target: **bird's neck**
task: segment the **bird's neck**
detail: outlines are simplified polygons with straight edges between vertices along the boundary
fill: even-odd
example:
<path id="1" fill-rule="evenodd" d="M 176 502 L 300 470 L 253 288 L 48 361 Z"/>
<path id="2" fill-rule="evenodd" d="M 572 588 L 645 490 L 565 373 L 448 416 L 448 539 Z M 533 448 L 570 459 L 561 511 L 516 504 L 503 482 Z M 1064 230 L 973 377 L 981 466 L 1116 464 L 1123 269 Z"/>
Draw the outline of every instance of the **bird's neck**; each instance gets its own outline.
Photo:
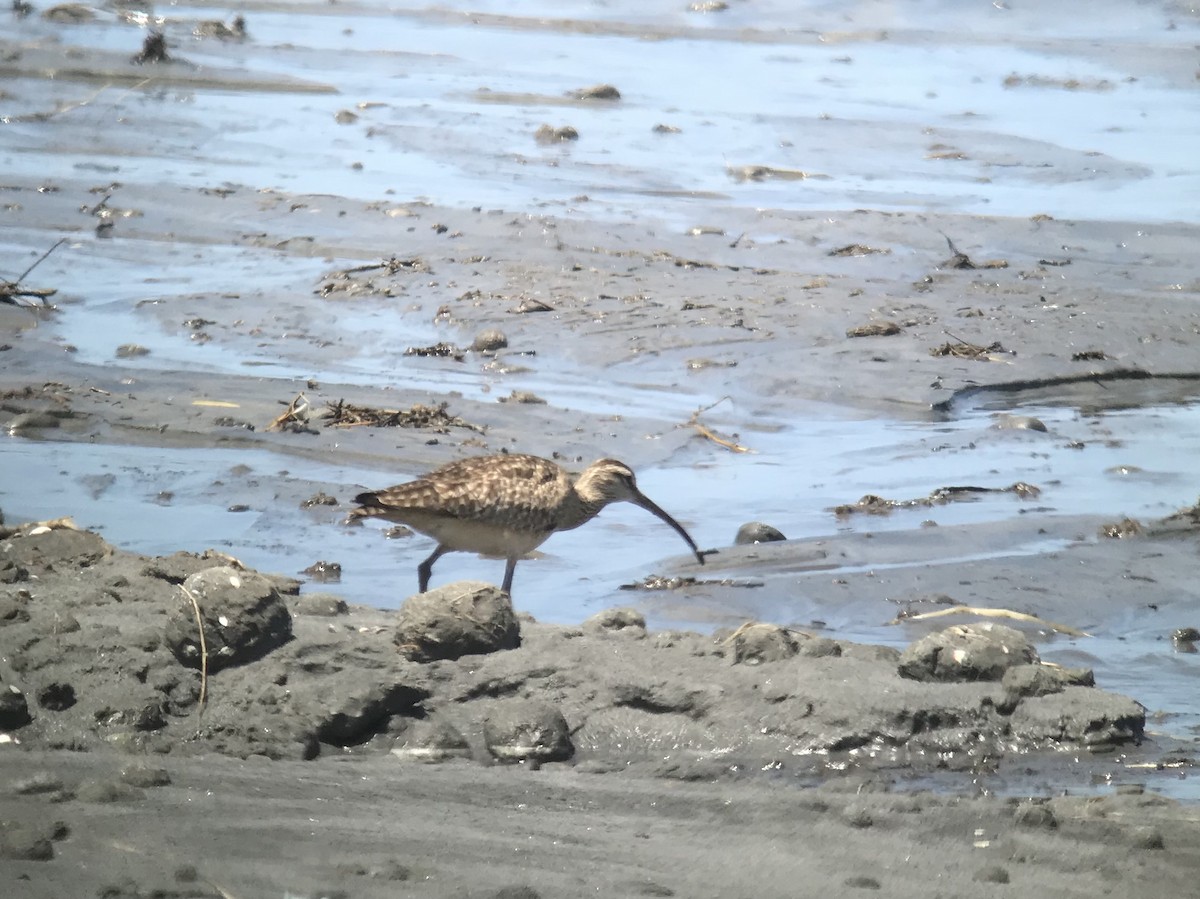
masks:
<path id="1" fill-rule="evenodd" d="M 586 491 L 582 494 L 577 490 L 572 490 L 570 500 L 565 505 L 560 518 L 559 530 L 568 530 L 576 528 L 595 518 L 608 502 L 606 498 L 589 496 Z"/>

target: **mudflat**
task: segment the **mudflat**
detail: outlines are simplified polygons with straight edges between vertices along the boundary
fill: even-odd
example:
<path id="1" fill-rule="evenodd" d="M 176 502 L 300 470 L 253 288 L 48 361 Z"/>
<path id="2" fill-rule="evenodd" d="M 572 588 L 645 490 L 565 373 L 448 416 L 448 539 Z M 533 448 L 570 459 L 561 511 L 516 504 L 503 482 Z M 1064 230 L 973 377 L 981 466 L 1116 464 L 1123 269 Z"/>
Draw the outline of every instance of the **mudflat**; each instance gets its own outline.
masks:
<path id="1" fill-rule="evenodd" d="M 1136 521 L 1102 491 L 1062 513 L 1053 470 L 1038 484 L 996 483 L 985 464 L 927 494 L 878 478 L 865 498 L 835 483 L 812 531 L 779 542 L 733 545 L 741 523 L 714 493 L 730 459 L 747 459 L 748 508 L 798 504 L 812 475 L 808 458 L 762 453 L 779 472 L 749 480 L 756 449 L 791 439 L 814 407 L 923 427 L 922 465 L 1008 440 L 1032 457 L 1085 469 L 1132 434 L 1117 411 L 1190 407 L 1200 373 L 1196 223 L 1165 201 L 1173 175 L 1054 140 L 970 129 L 973 112 L 919 108 L 904 127 L 853 117 L 837 98 L 855 69 L 962 47 L 953 21 L 940 33 L 818 16 L 820 32 L 702 19 L 654 24 L 375 10 L 365 3 L 332 31 L 325 13 L 287 9 L 248 25 L 165 20 L 170 60 L 132 59 L 143 36 L 131 17 L 78 20 L 85 7 L 17 17 L 3 50 L 4 147 L 0 377 L 5 463 L 0 583 L 0 878 L 5 896 L 209 896 L 898 895 L 1189 895 L 1200 874 L 1200 825 L 1195 806 L 1195 467 L 1179 453 L 1166 472 L 1122 469 L 1167 506 Z M 350 496 L 465 455 L 530 451 L 578 469 L 600 455 L 687 478 L 660 501 L 713 553 L 703 565 L 627 528 L 520 567 L 512 600 L 459 574 L 493 571 L 461 556 L 441 560 L 430 597 L 448 611 L 412 630 L 417 547 L 342 525 Z M 621 96 L 577 95 L 571 59 L 554 50 L 524 85 L 505 68 L 529 41 L 576 47 L 596 33 L 633 61 L 701 41 L 773 66 L 827 65 L 818 97 L 842 115 L 729 112 L 715 99 L 679 109 L 630 63 Z M 1148 105 L 1195 80 L 1186 58 L 1143 43 L 1039 37 L 1062 23 L 1033 20 L 988 45 L 1027 66 L 1032 39 L 1046 58 L 1115 66 L 1131 80 L 1006 73 L 1003 90 L 1112 100 L 1119 119 L 1144 82 Z M 461 603 L 502 616 L 509 639 L 487 651 L 445 652 L 437 627 L 462 631 Z M 998 492 L 1020 511 L 958 525 L 936 521 L 953 504 Z M 705 156 L 714 135 L 778 121 L 787 137 Z M 1021 408 L 1039 398 L 1080 412 L 1050 427 Z M 968 433 L 938 432 L 979 407 L 1006 413 Z M 374 46 L 397 20 L 421 52 Z M 137 518 L 150 522 L 128 546 L 110 535 Z M 847 438 L 833 426 L 819 451 L 836 457 Z M 196 543 L 200 517 L 218 523 L 212 544 Z M 499 189 L 528 177 L 536 202 Z M 554 119 L 553 147 L 535 142 L 543 118 Z M 436 51 L 448 29 L 459 55 Z M 1131 130 L 1152 140 L 1155 117 Z M 317 576 L 336 560 L 345 578 Z"/>

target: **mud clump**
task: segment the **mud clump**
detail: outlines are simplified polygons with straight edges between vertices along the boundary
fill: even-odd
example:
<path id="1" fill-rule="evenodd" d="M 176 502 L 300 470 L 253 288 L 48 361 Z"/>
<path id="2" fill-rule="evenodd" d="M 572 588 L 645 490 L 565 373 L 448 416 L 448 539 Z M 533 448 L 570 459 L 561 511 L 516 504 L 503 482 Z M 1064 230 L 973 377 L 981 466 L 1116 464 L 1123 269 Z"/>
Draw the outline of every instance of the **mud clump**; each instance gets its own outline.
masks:
<path id="1" fill-rule="evenodd" d="M 274 585 L 261 575 L 220 565 L 192 575 L 181 586 L 181 597 L 168 621 L 164 635 L 167 646 L 182 664 L 196 669 L 205 664 L 210 672 L 256 660 L 292 638 L 292 619 L 286 605 Z"/>
<path id="2" fill-rule="evenodd" d="M 395 641 L 401 652 L 416 661 L 429 661 L 437 659 L 457 659 L 463 656 L 483 654 L 514 648 L 520 645 L 520 628 L 509 596 L 494 586 L 480 582 L 462 581 L 409 597 L 401 606 L 395 630 Z"/>
<path id="3" fill-rule="evenodd" d="M 898 667 L 901 676 L 920 681 L 998 681 L 1012 666 L 1036 664 L 1038 657 L 1036 651 L 1020 631 L 1001 625 L 986 623 L 981 625 L 957 625 L 927 636 L 910 645 L 902 654 Z"/>

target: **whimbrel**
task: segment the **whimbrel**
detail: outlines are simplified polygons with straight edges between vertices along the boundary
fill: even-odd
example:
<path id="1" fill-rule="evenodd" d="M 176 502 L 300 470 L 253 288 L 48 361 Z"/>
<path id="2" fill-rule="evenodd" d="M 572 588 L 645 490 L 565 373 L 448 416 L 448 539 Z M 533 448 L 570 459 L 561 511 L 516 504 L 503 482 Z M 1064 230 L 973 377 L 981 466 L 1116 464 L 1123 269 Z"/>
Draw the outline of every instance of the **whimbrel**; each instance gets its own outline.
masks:
<path id="1" fill-rule="evenodd" d="M 705 559 L 683 526 L 639 491 L 631 468 L 613 459 L 600 459 L 575 478 L 554 462 L 531 455 L 503 454 L 468 458 L 445 465 L 410 482 L 354 497 L 360 507 L 351 511 L 350 520 L 373 516 L 406 525 L 438 541 L 433 553 L 418 566 L 419 592 L 427 592 L 433 564 L 448 551 L 468 551 L 507 559 L 502 589 L 510 593 L 516 562 L 548 539 L 554 532 L 574 529 L 591 520 L 609 503 L 625 501 L 642 507 L 672 527 L 686 542 L 702 565 Z"/>

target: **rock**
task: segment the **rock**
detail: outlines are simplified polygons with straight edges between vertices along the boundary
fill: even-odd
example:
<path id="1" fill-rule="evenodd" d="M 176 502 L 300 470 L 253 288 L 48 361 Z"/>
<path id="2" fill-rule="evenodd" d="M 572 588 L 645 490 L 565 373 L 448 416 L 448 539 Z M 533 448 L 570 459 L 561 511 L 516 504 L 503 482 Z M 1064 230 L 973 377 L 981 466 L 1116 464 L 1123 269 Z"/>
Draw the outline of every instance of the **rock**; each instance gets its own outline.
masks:
<path id="1" fill-rule="evenodd" d="M 483 731 L 487 749 L 495 758 L 505 761 L 565 761 L 575 753 L 567 723 L 556 706 L 535 700 L 519 700 L 503 704 L 484 720 Z"/>
<path id="2" fill-rule="evenodd" d="M 360 744 L 384 728 L 393 716 L 412 713 L 414 709 L 429 694 L 423 688 L 409 685 L 396 674 L 381 683 L 379 672 L 344 671 L 325 678 L 323 689 L 310 700 L 317 705 L 314 711 L 306 714 L 306 703 L 293 711 L 303 718 L 315 717 L 316 721 L 315 736 L 322 743 L 344 747 Z"/>
<path id="3" fill-rule="evenodd" d="M 400 608 L 396 626 L 395 643 L 409 658 L 419 661 L 430 661 L 436 659 L 456 659 L 465 655 L 489 653 L 504 649 L 513 649 L 520 645 L 520 627 L 509 596 L 495 586 L 480 582 L 460 581 L 408 598 Z"/>
<path id="4" fill-rule="evenodd" d="M 169 618 L 164 637 L 167 646 L 181 663 L 189 667 L 199 668 L 201 664 L 200 637 L 192 597 L 201 613 L 207 650 L 208 673 L 256 660 L 292 639 L 292 618 L 283 599 L 271 581 L 259 574 L 219 565 L 190 575 L 183 583 L 184 591 Z"/>
<path id="5" fill-rule="evenodd" d="M 0 626 L 11 624 L 28 622 L 30 618 L 27 606 L 29 596 L 28 591 L 21 590 L 18 594 L 10 594 L 0 595 Z"/>
<path id="6" fill-rule="evenodd" d="M 1034 829 L 1057 829 L 1058 821 L 1051 808 L 1044 804 L 1032 802 L 1027 802 L 1019 805 L 1014 813 L 1014 823 L 1022 827 Z"/>
<path id="7" fill-rule="evenodd" d="M 1001 683 L 1006 695 L 1006 700 L 1013 708 L 1021 698 L 1035 696 L 1044 696 L 1062 692 L 1068 686 L 1094 686 L 1094 675 L 1090 669 L 1068 669 L 1038 665 L 1017 665 L 1004 672 Z"/>
<path id="8" fill-rule="evenodd" d="M 76 696 L 73 686 L 68 683 L 55 682 L 42 686 L 37 693 L 37 702 L 40 707 L 49 711 L 59 712 L 69 710 L 76 702 Z"/>
<path id="9" fill-rule="evenodd" d="M 91 780 L 81 783 L 76 793 L 76 797 L 79 801 L 103 804 L 119 802 L 128 802 L 144 799 L 145 795 L 141 789 L 118 781 L 102 780 Z"/>
<path id="10" fill-rule="evenodd" d="M 993 425 L 994 429 L 1007 430 L 1029 430 L 1047 432 L 1048 428 L 1043 421 L 1035 417 L 1004 414 L 997 417 Z"/>
<path id="11" fill-rule="evenodd" d="M 412 721 L 391 750 L 392 754 L 402 758 L 431 763 L 440 762 L 455 758 L 470 758 L 471 752 L 468 741 L 460 731 L 441 717 L 418 719 Z"/>
<path id="12" fill-rule="evenodd" d="M 491 353 L 508 347 L 508 340 L 504 332 L 494 329 L 489 329 L 481 332 L 475 337 L 470 348 L 473 352 L 486 353 Z"/>
<path id="13" fill-rule="evenodd" d="M 687 688 L 681 685 L 664 683 L 650 685 L 623 683 L 613 687 L 612 704 L 617 707 L 627 707 L 655 714 L 673 713 L 684 714 L 694 718 L 703 717 L 709 699 L 703 690 Z"/>
<path id="14" fill-rule="evenodd" d="M 901 676 L 920 681 L 976 681 L 999 680 L 1010 667 L 1035 663 L 1039 660 L 1036 651 L 1021 632 L 1006 626 L 988 623 L 965 625 L 957 625 L 921 638 L 904 650 L 899 660 L 898 671 Z"/>
<path id="15" fill-rule="evenodd" d="M 756 664 L 778 661 L 792 657 L 798 652 L 798 645 L 787 629 L 774 624 L 762 623 L 753 623 L 742 626 L 724 641 L 730 650 L 729 655 L 732 664 Z"/>
<path id="16" fill-rule="evenodd" d="M 592 616 L 583 622 L 584 631 L 603 632 L 615 632 L 642 637 L 646 637 L 646 622 L 644 616 L 636 610 L 628 607 L 620 607 L 602 611 Z"/>
<path id="17" fill-rule="evenodd" d="M 27 825 L 14 822 L 3 822 L 0 826 L 0 858 L 13 860 L 44 861 L 52 859 L 54 855 L 52 839 L 45 826 Z"/>
<path id="18" fill-rule="evenodd" d="M 14 730 L 30 723 L 31 719 L 28 708 L 28 703 L 24 694 L 20 689 L 11 684 L 6 684 L 0 681 L 0 731 Z"/>
<path id="19" fill-rule="evenodd" d="M 125 784 L 140 788 L 166 786 L 172 782 L 169 772 L 164 768 L 150 766 L 142 764 L 134 764 L 120 771 L 120 780 Z"/>
<path id="20" fill-rule="evenodd" d="M 1010 881 L 1010 876 L 1007 869 L 999 865 L 993 865 L 977 870 L 972 879 L 977 882 L 986 883 L 1008 884 Z"/>
<path id="21" fill-rule="evenodd" d="M 299 615 L 304 615 L 324 617 L 334 617 L 348 614 L 349 608 L 345 600 L 336 595 L 327 593 L 314 593 L 301 595 L 293 604 L 294 614 Z"/>
<path id="22" fill-rule="evenodd" d="M 579 132 L 572 125 L 564 125 L 556 128 L 548 124 L 541 124 L 535 132 L 535 140 L 541 144 L 551 144 L 579 140 Z"/>
<path id="23" fill-rule="evenodd" d="M 831 657 L 840 657 L 843 651 L 841 646 L 837 641 L 823 637 L 812 637 L 799 643 L 799 654 L 804 657 L 816 658 Z"/>
<path id="24" fill-rule="evenodd" d="M 738 530 L 735 537 L 734 545 L 749 545 L 761 543 L 783 541 L 787 539 L 781 532 L 772 526 L 761 522 L 749 522 L 741 526 Z"/>
<path id="25" fill-rule="evenodd" d="M 1085 687 L 1069 686 L 1060 693 L 1024 698 L 1010 716 L 1009 723 L 1013 734 L 1032 745 L 1055 747 L 1066 745 L 1084 746 L 1093 750 L 1102 750 L 1142 740 L 1145 724 L 1145 708 L 1130 698 Z"/>

